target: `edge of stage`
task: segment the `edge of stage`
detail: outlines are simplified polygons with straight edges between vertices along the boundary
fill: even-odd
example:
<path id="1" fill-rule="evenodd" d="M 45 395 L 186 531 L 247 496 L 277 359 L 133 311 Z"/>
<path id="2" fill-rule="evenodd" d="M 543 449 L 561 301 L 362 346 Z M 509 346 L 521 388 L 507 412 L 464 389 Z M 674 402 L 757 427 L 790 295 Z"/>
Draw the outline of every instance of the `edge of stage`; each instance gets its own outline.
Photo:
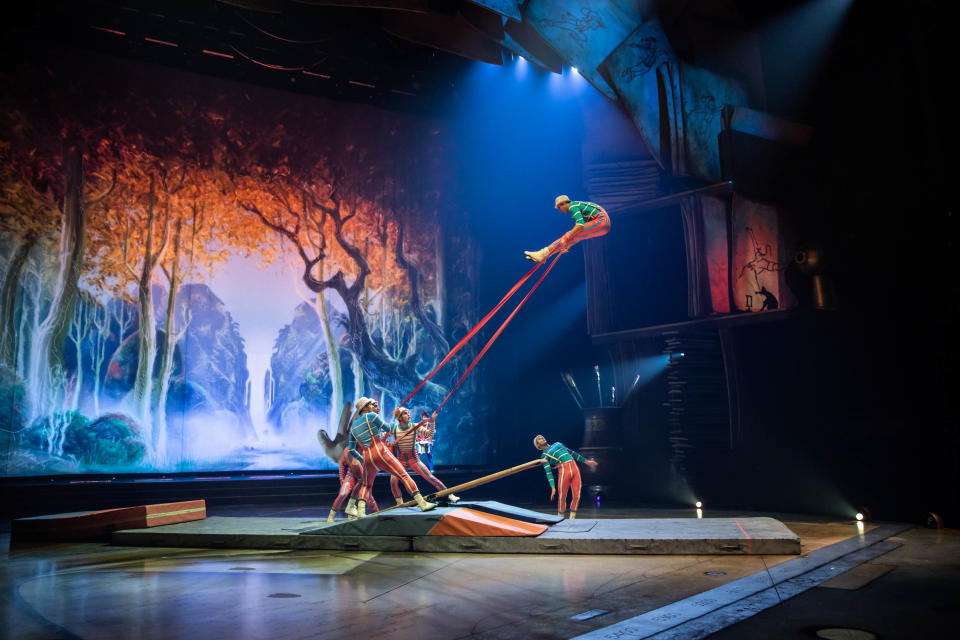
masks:
<path id="1" fill-rule="evenodd" d="M 113 532 L 111 542 L 117 546 L 272 549 L 312 549 L 393 552 L 620 555 L 798 555 L 801 549 L 800 538 L 780 521 L 769 517 L 666 518 L 625 518 L 564 520 L 496 502 L 466 502 L 455 506 L 440 506 L 426 513 L 414 508 L 399 509 L 353 521 L 338 520 L 332 523 L 295 517 L 232 517 L 216 516 L 190 522 Z M 477 514 L 477 508 L 511 522 L 532 521 L 540 516 L 542 533 L 528 534 L 508 533 L 496 526 L 478 529 L 489 535 L 457 535 L 437 534 L 439 524 L 462 513 Z"/>

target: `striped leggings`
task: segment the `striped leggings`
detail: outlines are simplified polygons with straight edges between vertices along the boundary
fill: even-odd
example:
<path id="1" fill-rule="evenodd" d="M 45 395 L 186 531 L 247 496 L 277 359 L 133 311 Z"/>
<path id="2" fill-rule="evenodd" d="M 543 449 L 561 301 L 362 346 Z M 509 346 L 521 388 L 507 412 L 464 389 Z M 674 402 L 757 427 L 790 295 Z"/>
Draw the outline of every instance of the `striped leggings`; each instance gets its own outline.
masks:
<path id="1" fill-rule="evenodd" d="M 419 491 L 416 484 L 409 475 L 401 464 L 382 441 L 374 439 L 369 447 L 358 446 L 358 450 L 362 452 L 363 460 L 361 468 L 361 477 L 362 485 L 358 495 L 358 500 L 369 500 L 372 496 L 372 486 L 378 470 L 386 471 L 403 483 L 409 493 L 413 494 Z"/>
<path id="2" fill-rule="evenodd" d="M 444 484 L 432 474 L 428 467 L 420 459 L 415 450 L 408 452 L 398 452 L 398 457 L 399 461 L 405 468 L 417 473 L 435 488 L 439 491 L 447 488 Z M 395 499 L 402 499 L 397 476 L 392 476 L 390 483 L 391 493 Z"/>
<path id="3" fill-rule="evenodd" d="M 359 468 L 350 467 L 341 482 L 339 492 L 332 506 L 332 510 L 338 511 L 342 505 L 343 501 L 349 496 L 354 498 L 358 497 L 359 492 L 363 485 L 360 475 Z M 368 511 L 372 513 L 380 510 L 371 492 L 368 501 Z"/>
<path id="4" fill-rule="evenodd" d="M 558 476 L 558 512 L 563 513 L 566 507 L 566 497 L 568 489 L 571 493 L 570 506 L 570 510 L 575 512 L 579 505 L 581 490 L 581 476 L 576 461 L 570 460 L 560 463 L 557 468 Z"/>
<path id="5" fill-rule="evenodd" d="M 586 222 L 584 228 L 579 231 L 567 244 L 567 248 L 581 241 L 605 235 L 610 230 L 610 218 L 606 211 L 601 208 L 598 215 L 590 221 Z M 550 245 L 551 253 L 559 248 L 561 242 L 560 238 Z"/>

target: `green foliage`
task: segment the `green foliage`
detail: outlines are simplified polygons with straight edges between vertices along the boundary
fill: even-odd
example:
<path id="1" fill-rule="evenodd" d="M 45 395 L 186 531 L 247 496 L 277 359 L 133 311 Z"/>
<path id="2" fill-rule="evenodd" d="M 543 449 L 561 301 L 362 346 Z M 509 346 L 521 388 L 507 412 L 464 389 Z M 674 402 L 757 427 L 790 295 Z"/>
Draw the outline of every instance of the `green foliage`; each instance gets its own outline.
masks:
<path id="1" fill-rule="evenodd" d="M 146 446 L 133 419 L 122 414 L 106 414 L 87 424 L 71 424 L 67 431 L 64 443 L 64 453 L 75 457 L 84 464 L 95 466 L 113 466 L 134 464 L 142 460 L 145 452 Z"/>
<path id="2" fill-rule="evenodd" d="M 26 410 L 26 385 L 14 370 L 4 365 L 0 365 L 0 444 L 5 452 L 9 447 L 9 441 L 13 434 L 20 432 L 24 427 L 27 419 Z"/>
<path id="3" fill-rule="evenodd" d="M 321 407 L 326 406 L 329 402 L 329 393 L 330 381 L 328 372 L 320 369 L 314 369 L 306 372 L 299 388 L 299 395 L 312 407 Z"/>
<path id="4" fill-rule="evenodd" d="M 27 429 L 22 432 L 20 442 L 22 447 L 43 451 L 56 450 L 61 439 L 65 439 L 69 432 L 76 429 L 82 430 L 87 428 L 90 422 L 87 418 L 78 412 L 59 412 L 54 414 L 37 418 Z"/>
<path id="5" fill-rule="evenodd" d="M 20 441 L 21 447 L 38 451 L 47 451 L 52 448 L 55 455 L 62 450 L 62 457 L 74 459 L 84 465 L 95 467 L 113 467 L 138 463 L 143 459 L 146 449 L 146 445 L 134 420 L 122 414 L 107 414 L 91 421 L 78 412 L 64 412 L 38 418 L 22 435 Z"/>

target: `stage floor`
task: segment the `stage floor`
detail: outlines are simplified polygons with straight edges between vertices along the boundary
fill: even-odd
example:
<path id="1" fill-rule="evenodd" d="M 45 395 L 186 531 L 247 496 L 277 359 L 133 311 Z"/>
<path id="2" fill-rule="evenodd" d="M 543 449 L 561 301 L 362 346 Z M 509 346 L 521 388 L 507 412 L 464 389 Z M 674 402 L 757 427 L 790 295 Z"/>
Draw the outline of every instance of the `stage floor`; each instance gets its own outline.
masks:
<path id="1" fill-rule="evenodd" d="M 334 523 L 291 517 L 209 517 L 203 520 L 156 527 L 118 531 L 112 535 L 114 545 L 210 548 L 279 549 L 308 549 L 446 553 L 650 555 L 794 555 L 800 553 L 800 538 L 783 523 L 768 517 L 662 518 L 633 518 L 564 520 L 495 502 L 467 503 L 452 507 L 441 506 L 423 514 L 416 508 L 397 509 L 351 522 L 341 520 Z M 539 535 L 529 537 L 428 535 L 429 529 L 446 515 L 461 508 L 481 505 L 487 512 L 516 515 L 526 520 L 546 519 L 549 528 Z"/>
<path id="2" fill-rule="evenodd" d="M 952 623 L 955 612 L 955 563 L 960 551 L 960 537 L 952 534 L 868 524 L 862 532 L 853 524 L 794 515 L 776 515 L 801 541 L 801 555 L 565 555 L 549 559 L 541 555 L 461 553 L 398 553 L 288 549 L 205 549 L 115 546 L 97 543 L 52 543 L 14 548 L 0 563 L 2 636 L 14 638 L 82 637 L 86 640 L 131 637 L 152 640 L 201 637 L 210 640 L 363 637 L 419 640 L 565 638 L 594 633 L 593 637 L 641 638 L 673 633 L 672 637 L 701 637 L 705 634 L 678 635 L 687 625 L 711 623 L 710 631 L 744 620 L 720 632 L 727 638 L 808 638 L 811 625 L 860 626 L 889 637 L 939 637 L 924 633 Z M 283 506 L 212 508 L 213 516 L 247 521 L 252 530 L 261 519 L 291 521 L 308 528 L 327 512 L 324 508 Z M 615 512 L 626 519 L 655 519 L 688 514 L 632 509 Z M 713 512 L 724 518 L 750 518 L 758 514 Z M 821 583 L 824 571 L 838 576 Z M 731 618 L 731 607 L 742 613 Z"/>

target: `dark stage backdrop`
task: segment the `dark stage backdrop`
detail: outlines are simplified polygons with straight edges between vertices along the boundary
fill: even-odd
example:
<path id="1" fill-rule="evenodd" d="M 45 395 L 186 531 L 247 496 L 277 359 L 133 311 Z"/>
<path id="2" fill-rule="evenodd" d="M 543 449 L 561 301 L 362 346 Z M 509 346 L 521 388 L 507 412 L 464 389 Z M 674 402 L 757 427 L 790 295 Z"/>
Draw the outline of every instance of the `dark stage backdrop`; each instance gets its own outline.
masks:
<path id="1" fill-rule="evenodd" d="M 451 149 L 442 121 L 301 96 L 72 51 L 48 51 L 5 61 L 2 74 L 0 289 L 0 474 L 13 475 L 218 470 L 332 468 L 336 462 L 318 440 L 318 429 L 334 435 L 343 403 L 362 395 L 380 398 L 385 417 L 475 322 L 475 262 L 460 209 L 452 205 Z M 439 422 L 435 460 L 442 465 L 468 461 L 463 443 L 485 441 L 484 422 L 473 402 L 481 376 L 471 376 L 445 408 Z M 434 408 L 473 353 L 467 348 L 412 402 L 411 409 Z M 469 462 L 482 463 L 471 446 Z"/>

